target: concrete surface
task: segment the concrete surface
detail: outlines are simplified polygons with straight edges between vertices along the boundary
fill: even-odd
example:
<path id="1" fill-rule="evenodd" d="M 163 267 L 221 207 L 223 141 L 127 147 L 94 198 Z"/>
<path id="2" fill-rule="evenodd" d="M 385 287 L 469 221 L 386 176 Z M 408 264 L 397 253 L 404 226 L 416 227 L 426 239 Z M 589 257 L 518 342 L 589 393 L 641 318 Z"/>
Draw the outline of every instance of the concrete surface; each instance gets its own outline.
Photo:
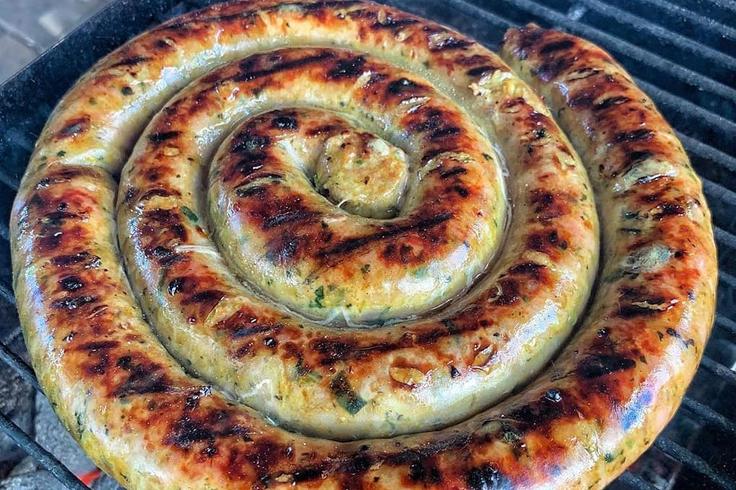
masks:
<path id="1" fill-rule="evenodd" d="M 91 15 L 112 0 L 0 0 L 0 71 L 0 83 L 11 76 Z"/>

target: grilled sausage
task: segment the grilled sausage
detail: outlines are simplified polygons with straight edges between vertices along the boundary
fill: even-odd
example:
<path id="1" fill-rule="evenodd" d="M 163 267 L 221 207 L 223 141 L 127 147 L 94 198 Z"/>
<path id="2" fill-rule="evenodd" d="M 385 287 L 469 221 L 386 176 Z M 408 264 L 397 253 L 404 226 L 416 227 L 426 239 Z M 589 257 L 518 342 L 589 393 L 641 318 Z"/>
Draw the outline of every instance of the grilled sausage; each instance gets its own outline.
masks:
<path id="1" fill-rule="evenodd" d="M 509 249 L 473 300 L 452 314 L 380 328 L 325 327 L 274 309 L 236 281 L 211 240 L 190 217 L 203 215 L 196 194 L 203 173 L 197 165 L 210 152 L 199 135 L 228 130 L 229 120 L 276 105 L 308 104 L 336 111 L 350 102 L 350 111 L 395 132 L 415 164 L 405 212 L 389 222 L 350 217 L 315 193 L 301 168 L 286 161 L 300 147 L 325 145 L 344 124 L 278 110 L 250 120 L 228 140 L 212 169 L 210 199 L 212 227 L 228 262 L 280 304 L 315 312 L 342 311 L 346 316 L 418 305 L 424 297 L 451 298 L 447 290 L 459 271 L 463 287 L 493 250 L 492 234 L 503 222 L 505 200 L 493 165 L 493 148 L 460 109 L 420 79 L 372 58 L 344 51 L 301 48 L 248 57 L 245 73 L 242 62 L 224 67 L 184 90 L 148 127 L 121 178 L 120 239 L 137 294 L 168 348 L 205 378 L 281 422 L 308 433 L 343 439 L 390 435 L 438 427 L 467 417 L 517 384 L 531 372 L 508 376 L 510 371 L 533 369 L 525 362 L 543 363 L 568 333 L 590 290 L 572 286 L 590 282 L 595 269 L 597 225 L 586 177 L 563 136 L 548 117 L 520 104 L 513 92 L 498 102 L 511 108 L 503 124 L 513 139 L 498 139 L 508 155 L 526 153 L 514 168 L 515 232 L 523 242 L 538 233 L 552 233 L 571 246 L 554 246 L 551 254 L 540 253 L 536 244 Z M 332 76 L 340 67 L 361 65 L 349 75 Z M 340 393 L 348 385 L 357 398 L 347 404 Z M 546 126 L 550 133 L 539 139 L 535 132 Z M 284 157 L 278 157 L 287 139 L 292 138 Z M 162 143 L 160 133 L 177 133 Z M 534 345 L 517 342 L 526 336 Z M 247 95 L 258 90 L 257 101 Z M 199 338 L 213 339 L 203 346 Z"/>
<path id="2" fill-rule="evenodd" d="M 343 443 L 305 436 L 273 425 L 269 417 L 311 434 L 343 439 L 412 432 L 456 422 L 486 407 L 544 366 L 580 314 L 590 290 L 597 259 L 597 223 L 592 196 L 579 160 L 539 99 L 496 56 L 456 32 L 392 9 L 365 2 L 338 2 L 244 2 L 216 6 L 173 20 L 135 39 L 98 63 L 61 101 L 40 138 L 15 203 L 12 222 L 15 287 L 24 332 L 36 373 L 63 422 L 100 466 L 129 488 L 240 488 L 294 486 L 333 488 L 603 486 L 644 450 L 674 411 L 698 360 L 712 319 L 715 267 L 708 211 L 684 153 L 653 106 L 635 99 L 650 136 L 617 129 L 607 141 L 590 138 L 602 121 L 589 119 L 589 132 L 575 133 L 575 120 L 562 118 L 589 166 L 622 158 L 619 148 L 637 142 L 637 152 L 661 152 L 674 171 L 635 174 L 636 163 L 625 173 L 595 179 L 607 218 L 604 277 L 588 316 L 554 366 L 523 391 L 457 425 L 433 432 Z M 322 324 L 283 309 L 237 281 L 226 262 L 247 279 L 250 273 L 236 264 L 248 250 L 279 251 L 266 263 L 319 264 L 334 249 L 346 252 L 327 269 L 340 284 L 375 285 L 361 270 L 363 254 L 382 254 L 381 271 L 406 272 L 394 265 L 404 243 L 447 243 L 468 232 L 467 211 L 502 202 L 501 163 L 484 148 L 495 143 L 509 170 L 509 195 L 515 206 L 505 247 L 492 268 L 464 298 L 436 315 L 368 329 Z M 354 218 L 327 238 L 322 222 L 335 210 L 309 195 L 272 141 L 290 138 L 316 147 L 337 136 L 358 137 L 350 122 L 329 113 L 347 92 L 364 113 L 389 118 L 404 137 L 392 136 L 427 179 L 420 183 L 444 199 L 416 198 L 418 216 L 400 214 L 395 223 Z M 576 59 L 593 70 L 615 69 L 624 91 L 639 93 L 621 69 L 588 43 L 569 37 Z M 212 220 L 207 227 L 202 196 L 205 163 L 222 137 L 243 117 L 251 117 L 223 145 L 210 174 Z M 115 178 L 143 125 L 183 85 L 224 61 L 241 59 L 196 80 L 158 114 L 142 135 L 116 186 Z M 269 101 L 305 100 L 322 108 L 269 112 Z M 256 242 L 243 249 L 217 217 L 251 232 Z M 308 297 L 328 308 L 347 307 L 329 300 L 327 285 L 305 288 Z M 286 49 L 252 56 L 255 51 L 298 44 L 341 46 L 367 55 L 331 48 Z M 639 232 L 622 235 L 611 222 L 635 218 Z M 325 319 L 324 309 L 291 303 L 305 313 Z M 297 226 L 304 243 L 278 242 Z M 282 200 L 313 206 L 305 210 L 267 204 Z M 307 133 L 313 123 L 326 119 L 335 127 Z M 425 259 L 430 264 L 445 253 L 440 245 Z M 116 232 L 128 267 L 130 287 L 121 262 Z M 282 290 L 259 286 L 278 303 Z M 222 258 L 210 241 L 212 233 L 226 254 Z M 430 99 L 406 115 L 421 96 Z M 402 416 L 386 419 L 387 409 Z M 495 207 L 487 216 L 503 216 Z"/>

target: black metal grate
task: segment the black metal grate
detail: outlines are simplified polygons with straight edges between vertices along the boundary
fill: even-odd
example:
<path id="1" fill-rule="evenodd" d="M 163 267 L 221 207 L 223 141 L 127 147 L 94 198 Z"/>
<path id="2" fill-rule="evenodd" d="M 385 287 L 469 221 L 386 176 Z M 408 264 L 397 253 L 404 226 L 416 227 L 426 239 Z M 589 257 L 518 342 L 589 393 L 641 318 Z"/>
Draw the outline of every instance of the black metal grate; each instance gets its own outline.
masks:
<path id="1" fill-rule="evenodd" d="M 712 209 L 719 252 L 720 279 L 716 323 L 699 371 L 675 419 L 642 458 L 611 486 L 617 488 L 663 489 L 678 488 L 736 488 L 736 449 L 732 442 L 736 433 L 736 206 L 736 27 L 736 3 L 730 0 L 441 0 L 387 0 L 392 4 L 457 28 L 495 49 L 507 27 L 532 22 L 560 28 L 587 38 L 605 47 L 630 71 L 676 129 L 691 158 L 696 171 L 702 176 L 705 193 Z M 180 13 L 216 2 L 212 0 L 117 0 L 0 88 L 0 244 L 0 302 L 12 311 L 13 301 L 7 224 L 12 201 L 35 140 L 53 106 L 67 88 L 100 57 L 143 29 Z M 43 466 L 69 488 L 85 487 L 54 457 L 0 413 L 0 427 Z M 0 360 L 11 366 L 26 381 L 39 389 L 33 372 L 23 360 L 25 354 L 17 321 L 0 326 Z"/>

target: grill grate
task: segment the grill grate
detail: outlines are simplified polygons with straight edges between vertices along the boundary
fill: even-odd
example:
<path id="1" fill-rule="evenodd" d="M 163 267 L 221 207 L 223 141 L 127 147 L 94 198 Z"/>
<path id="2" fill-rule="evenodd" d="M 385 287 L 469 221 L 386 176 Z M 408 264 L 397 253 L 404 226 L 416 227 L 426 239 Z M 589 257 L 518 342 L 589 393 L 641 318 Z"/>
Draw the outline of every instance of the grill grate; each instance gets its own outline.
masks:
<path id="1" fill-rule="evenodd" d="M 644 456 L 611 486 L 617 488 L 657 489 L 668 488 L 736 488 L 736 452 L 731 442 L 736 432 L 736 252 L 736 80 L 736 28 L 736 3 L 726 0 L 502 0 L 388 0 L 394 5 L 453 26 L 495 49 L 507 27 L 532 21 L 572 32 L 602 45 L 624 64 L 655 102 L 677 131 L 703 181 L 704 190 L 712 210 L 721 271 L 715 327 L 699 370 L 675 419 Z M 210 4 L 215 0 L 118 0 L 90 20 L 0 88 L 0 151 L 4 158 L 0 166 L 0 304 L 14 310 L 7 225 L 12 201 L 34 142 L 54 104 L 75 79 L 103 55 L 142 30 L 180 13 Z M 86 488 L 70 471 L 1 413 L 0 428 L 68 488 Z M 7 345 L 21 345 L 17 321 L 0 326 L 0 360 L 14 369 L 22 379 L 39 389 L 34 373 L 23 359 L 25 352 L 11 350 Z"/>

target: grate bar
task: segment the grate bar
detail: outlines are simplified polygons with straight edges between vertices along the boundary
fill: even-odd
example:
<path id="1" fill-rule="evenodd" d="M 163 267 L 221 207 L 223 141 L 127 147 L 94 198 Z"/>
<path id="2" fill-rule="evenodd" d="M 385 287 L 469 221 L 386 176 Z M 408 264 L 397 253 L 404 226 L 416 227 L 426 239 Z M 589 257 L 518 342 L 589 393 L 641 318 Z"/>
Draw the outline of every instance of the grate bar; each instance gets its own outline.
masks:
<path id="1" fill-rule="evenodd" d="M 586 5 L 597 12 L 620 23 L 625 23 L 642 29 L 652 36 L 659 40 L 664 40 L 670 42 L 677 48 L 683 51 L 687 51 L 692 56 L 696 56 L 705 58 L 709 58 L 716 63 L 723 63 L 724 61 L 730 65 L 734 64 L 736 60 L 727 53 L 723 53 L 699 42 L 699 41 L 687 38 L 675 32 L 671 31 L 640 16 L 620 9 L 614 6 L 605 4 L 597 0 L 578 0 L 581 4 Z"/>
<path id="2" fill-rule="evenodd" d="M 630 471 L 626 471 L 618 477 L 618 481 L 619 481 L 633 488 L 640 490 L 658 490 L 658 487 L 652 484 L 640 476 Z"/>
<path id="3" fill-rule="evenodd" d="M 679 132 L 675 132 L 678 136 L 690 157 L 694 167 L 701 177 L 705 177 L 718 182 L 732 189 L 736 187 L 736 158 L 708 145 Z"/>
<path id="4" fill-rule="evenodd" d="M 665 437 L 659 437 L 654 444 L 659 450 L 675 459 L 694 471 L 706 477 L 724 489 L 732 489 L 736 488 L 736 483 L 728 477 L 717 472 L 704 460 L 686 448 Z"/>
<path id="5" fill-rule="evenodd" d="M 677 132 L 677 136 L 682 142 L 688 152 L 700 158 L 717 162 L 732 171 L 736 171 L 736 157 L 730 155 L 724 152 L 691 137 L 680 132 Z"/>
<path id="6" fill-rule="evenodd" d="M 537 18 L 542 18 L 549 23 L 561 26 L 585 37 L 624 57 L 645 64 L 646 72 L 651 74 L 654 68 L 664 76 L 671 76 L 696 91 L 705 88 L 713 93 L 727 100 L 733 100 L 733 89 L 702 74 L 687 68 L 678 65 L 638 46 L 594 27 L 576 21 L 557 11 L 529 0 L 513 0 L 514 6 L 522 9 Z M 462 6 L 469 5 L 467 0 L 452 0 Z"/>
<path id="7" fill-rule="evenodd" d="M 717 1 L 670 0 L 675 3 L 682 2 L 688 7 L 685 7 L 661 0 L 645 0 L 644 4 L 648 4 L 663 12 L 676 22 L 689 24 L 693 27 L 692 31 L 700 33 L 710 32 L 714 38 L 736 40 L 736 30 L 724 23 L 713 20 L 716 19 L 732 20 L 736 21 L 736 10 L 733 3 Z M 617 3 L 631 4 L 631 0 L 617 0 Z M 707 12 L 708 17 L 703 16 L 703 11 Z"/>
<path id="8" fill-rule="evenodd" d="M 718 327 L 721 328 L 727 332 L 732 335 L 736 335 L 736 322 L 727 317 L 722 314 L 717 314 L 715 322 Z"/>
<path id="9" fill-rule="evenodd" d="M 479 16 L 490 22 L 501 32 L 503 32 L 507 29 L 516 24 L 508 19 L 497 13 L 486 10 L 465 0 L 445 0 L 449 4 L 456 4 L 460 9 Z M 393 0 L 392 3 L 395 3 L 398 7 L 402 6 L 400 1 Z"/>
<path id="10" fill-rule="evenodd" d="M 2 413 L 0 413 L 0 429 L 10 437 L 16 444 L 37 461 L 66 487 L 73 490 L 87 490 L 86 486 L 69 470 L 48 451 L 40 445 Z"/>
<path id="11" fill-rule="evenodd" d="M 736 436 L 736 423 L 702 403 L 689 397 L 685 397 L 682 402 L 682 406 L 705 422 L 717 426 L 722 430 L 730 433 Z"/>
<path id="12" fill-rule="evenodd" d="M 701 366 L 714 374 L 719 377 L 731 383 L 732 384 L 736 384 L 736 372 L 723 365 L 712 359 L 706 355 L 703 355 L 701 362 Z"/>
<path id="13" fill-rule="evenodd" d="M 670 120 L 680 122 L 681 127 L 692 130 L 722 144 L 724 151 L 736 153 L 736 141 L 733 141 L 732 135 L 736 133 L 736 123 L 701 107 L 681 97 L 667 91 L 641 79 L 636 80 L 641 89 L 657 102 L 659 109 L 665 108 L 670 109 L 664 111 Z M 685 116 L 686 120 L 682 120 L 679 116 Z M 694 121 L 693 116 L 697 117 Z"/>
<path id="14" fill-rule="evenodd" d="M 5 184 L 12 189 L 16 191 L 19 189 L 20 183 L 17 178 L 10 175 L 4 170 L 0 168 L 0 182 Z"/>
<path id="15" fill-rule="evenodd" d="M 16 300 L 13 293 L 11 289 L 10 289 L 4 284 L 0 283 L 0 299 L 4 300 L 8 303 L 12 305 L 16 305 Z"/>
<path id="16" fill-rule="evenodd" d="M 707 178 L 701 177 L 704 191 L 707 194 L 711 194 L 715 198 L 725 201 L 725 204 L 730 205 L 736 205 L 736 192 L 713 181 Z"/>
<path id="17" fill-rule="evenodd" d="M 19 356 L 12 351 L 4 344 L 0 343 L 0 360 L 7 364 L 10 367 L 25 381 L 32 385 L 37 390 L 42 392 L 42 391 L 35 374 L 32 368 Z"/>
<path id="18" fill-rule="evenodd" d="M 730 233 L 736 223 L 736 217 L 731 210 L 736 209 L 736 192 L 720 185 L 706 178 L 701 177 L 704 192 L 710 205 L 713 222 Z"/>
<path id="19" fill-rule="evenodd" d="M 736 290 L 736 277 L 720 269 L 719 274 L 719 286 L 727 287 L 732 290 Z"/>
<path id="20" fill-rule="evenodd" d="M 726 247 L 730 249 L 736 249 L 736 235 L 733 234 L 717 226 L 714 226 L 714 234 L 716 242 L 719 246 Z"/>

